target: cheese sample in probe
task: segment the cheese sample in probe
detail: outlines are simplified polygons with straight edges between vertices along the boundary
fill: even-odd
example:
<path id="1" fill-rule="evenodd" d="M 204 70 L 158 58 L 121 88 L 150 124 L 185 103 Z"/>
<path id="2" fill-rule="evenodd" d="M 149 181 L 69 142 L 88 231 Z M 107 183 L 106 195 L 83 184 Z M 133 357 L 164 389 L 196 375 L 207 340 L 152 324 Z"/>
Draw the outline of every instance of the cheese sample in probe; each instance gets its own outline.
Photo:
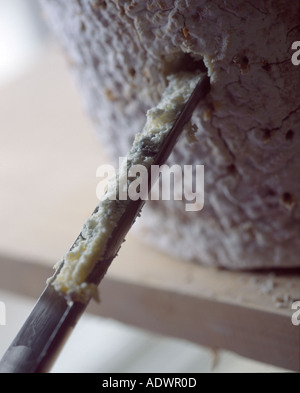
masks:
<path id="1" fill-rule="evenodd" d="M 127 175 L 130 168 L 135 165 L 141 165 L 149 169 L 180 113 L 192 94 L 198 82 L 202 79 L 205 74 L 195 73 L 178 73 L 168 77 L 169 83 L 158 105 L 147 112 L 147 118 L 145 126 L 141 133 L 136 135 L 133 145 L 118 172 L 109 182 L 107 190 L 95 211 L 85 223 L 81 233 L 75 242 L 70 251 L 66 253 L 62 261 L 55 265 L 58 273 L 52 283 L 56 290 L 62 293 L 72 300 L 86 302 L 92 296 L 96 296 L 97 292 L 95 284 L 88 283 L 87 279 L 96 265 L 103 257 L 109 240 L 131 201 L 129 197 L 125 200 L 115 199 L 119 185 L 124 178 L 128 187 L 134 179 L 130 180 Z"/>

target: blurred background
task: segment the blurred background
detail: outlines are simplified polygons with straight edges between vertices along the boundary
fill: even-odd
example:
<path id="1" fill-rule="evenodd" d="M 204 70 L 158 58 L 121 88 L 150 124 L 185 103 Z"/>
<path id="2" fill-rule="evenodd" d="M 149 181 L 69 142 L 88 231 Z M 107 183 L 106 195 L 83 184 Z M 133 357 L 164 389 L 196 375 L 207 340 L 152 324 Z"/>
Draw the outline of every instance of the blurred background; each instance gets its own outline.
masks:
<path id="1" fill-rule="evenodd" d="M 48 35 L 48 31 L 41 18 L 38 1 L 34 0 L 0 0 L 1 19 L 0 30 L 1 37 L 0 46 L 0 56 L 1 60 L 0 67 L 0 84 L 5 84 L 17 77 L 21 74 L 25 72 L 37 61 L 43 50 L 45 41 Z"/>
<path id="2" fill-rule="evenodd" d="M 97 202 L 95 191 L 97 183 L 96 167 L 105 161 L 105 156 L 84 113 L 70 73 L 61 51 L 46 27 L 37 0 L 0 0 L 0 180 L 1 194 L 0 215 L 0 301 L 6 304 L 6 326 L 0 326 L 0 356 L 2 356 L 29 313 L 52 271 L 51 266 L 62 256 L 76 237 L 86 217 L 90 214 Z M 275 368 L 245 359 L 225 351 L 218 351 L 185 341 L 157 335 L 125 325 L 110 319 L 105 319 L 86 313 L 81 319 L 53 368 L 52 372 L 247 372 L 279 371 Z"/>

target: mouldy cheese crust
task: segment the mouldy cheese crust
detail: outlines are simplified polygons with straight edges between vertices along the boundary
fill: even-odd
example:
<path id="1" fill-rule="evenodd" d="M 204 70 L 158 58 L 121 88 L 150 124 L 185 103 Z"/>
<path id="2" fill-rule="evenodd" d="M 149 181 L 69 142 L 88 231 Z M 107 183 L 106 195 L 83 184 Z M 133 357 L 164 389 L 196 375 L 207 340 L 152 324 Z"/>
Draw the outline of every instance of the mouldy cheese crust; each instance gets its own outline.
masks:
<path id="1" fill-rule="evenodd" d="M 81 233 L 71 249 L 55 267 L 60 270 L 52 284 L 56 290 L 64 294 L 70 299 L 85 302 L 92 296 L 96 297 L 96 289 L 94 285 L 86 282 L 95 265 L 104 258 L 107 244 L 118 223 L 125 212 L 130 200 L 118 200 L 114 198 L 118 193 L 119 184 L 124 184 L 123 179 L 127 179 L 128 170 L 134 165 L 142 165 L 148 169 L 151 165 L 155 156 L 168 133 L 171 129 L 176 119 L 195 88 L 200 78 L 199 72 L 195 74 L 187 73 L 180 73 L 169 77 L 169 84 L 159 104 L 147 112 L 147 121 L 143 131 L 136 136 L 132 147 L 123 163 L 117 175 L 111 179 L 106 192 L 94 213 L 85 223 Z M 135 179 L 128 178 L 127 186 Z"/>
<path id="2" fill-rule="evenodd" d="M 54 0 L 42 0 L 50 22 L 62 42 L 81 87 L 81 92 L 89 112 L 97 127 L 103 143 L 116 161 L 128 151 L 131 138 L 142 128 L 145 110 L 157 102 L 166 84 L 165 76 L 177 70 L 193 67 L 193 60 L 203 59 L 211 79 L 211 90 L 206 102 L 207 106 L 198 110 L 193 117 L 196 141 L 190 145 L 183 140 L 179 141 L 168 164 L 205 164 L 205 208 L 198 213 L 184 211 L 185 201 L 167 201 L 151 202 L 146 205 L 140 225 L 140 233 L 144 239 L 181 259 L 195 260 L 203 264 L 228 267 L 232 269 L 300 266 L 300 244 L 299 240 L 300 224 L 300 135 L 299 131 L 300 115 L 299 93 L 300 89 L 300 71 L 291 62 L 291 44 L 299 39 L 300 2 L 281 0 L 260 1 L 220 0 L 80 0 L 76 1 Z"/>

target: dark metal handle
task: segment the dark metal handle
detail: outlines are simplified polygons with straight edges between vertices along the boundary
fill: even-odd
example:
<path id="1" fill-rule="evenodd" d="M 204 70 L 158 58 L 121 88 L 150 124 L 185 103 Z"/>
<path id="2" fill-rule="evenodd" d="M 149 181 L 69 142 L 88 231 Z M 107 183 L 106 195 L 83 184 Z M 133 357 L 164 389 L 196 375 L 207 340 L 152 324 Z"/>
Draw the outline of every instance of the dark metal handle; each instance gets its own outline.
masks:
<path id="1" fill-rule="evenodd" d="M 50 282 L 36 304 L 30 315 L 0 362 L 0 373 L 27 373 L 44 372 L 49 369 L 56 357 L 59 350 L 87 306 L 87 304 L 76 302 L 69 304 L 64 296 L 55 291 Z M 115 229 L 108 243 L 105 255 L 98 263 L 89 277 L 88 281 L 96 284 L 100 283 L 112 261 L 116 255 L 126 235 L 144 204 L 142 200 L 129 202 L 128 208 Z M 210 88 L 209 78 L 205 77 L 197 86 L 175 123 L 154 160 L 154 165 L 161 165 L 166 161 L 176 142 L 184 126 L 189 120 L 199 101 L 205 97 Z M 150 178 L 149 191 L 154 180 Z"/>

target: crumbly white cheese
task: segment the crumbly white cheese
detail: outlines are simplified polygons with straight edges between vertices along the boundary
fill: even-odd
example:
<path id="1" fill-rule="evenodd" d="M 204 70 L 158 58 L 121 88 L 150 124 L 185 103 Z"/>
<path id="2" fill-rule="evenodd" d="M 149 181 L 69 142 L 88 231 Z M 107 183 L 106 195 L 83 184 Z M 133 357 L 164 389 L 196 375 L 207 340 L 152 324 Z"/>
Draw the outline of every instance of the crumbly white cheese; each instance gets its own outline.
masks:
<path id="1" fill-rule="evenodd" d="M 176 119 L 191 95 L 201 77 L 198 73 L 180 73 L 169 77 L 169 84 L 158 105 L 148 111 L 146 124 L 141 133 L 137 134 L 132 147 L 118 172 L 109 182 L 107 191 L 95 211 L 85 223 L 81 233 L 71 249 L 55 267 L 60 270 L 52 284 L 56 290 L 61 292 L 71 299 L 85 302 L 96 293 L 95 285 L 87 283 L 88 277 L 97 263 L 101 261 L 105 256 L 107 244 L 130 202 L 129 198 L 122 200 L 115 199 L 120 184 L 124 184 L 121 179 L 126 179 L 128 184 L 134 180 L 127 177 L 128 170 L 134 165 L 143 165 L 148 169 L 165 138 L 171 129 Z"/>
<path id="2" fill-rule="evenodd" d="M 64 47 L 81 88 L 81 95 L 97 129 L 102 142 L 111 158 L 117 160 L 123 151 L 128 151 L 132 138 L 143 127 L 145 110 L 157 102 L 165 86 L 165 75 L 193 67 L 195 61 L 203 59 L 210 77 L 211 89 L 204 103 L 194 112 L 193 125 L 197 130 L 193 144 L 187 144 L 183 137 L 175 147 L 168 161 L 170 166 L 178 163 L 196 165 L 200 162 L 205 165 L 205 208 L 199 212 L 184 212 L 183 201 L 148 201 L 139 224 L 138 235 L 144 240 L 181 260 L 193 260 L 206 265 L 239 269 L 300 266 L 300 178 L 300 112 L 299 97 L 300 75 L 299 68 L 291 63 L 292 43 L 299 40 L 300 1 L 180 0 L 83 0 L 79 1 L 41 0 L 47 13 L 47 17 Z"/>

